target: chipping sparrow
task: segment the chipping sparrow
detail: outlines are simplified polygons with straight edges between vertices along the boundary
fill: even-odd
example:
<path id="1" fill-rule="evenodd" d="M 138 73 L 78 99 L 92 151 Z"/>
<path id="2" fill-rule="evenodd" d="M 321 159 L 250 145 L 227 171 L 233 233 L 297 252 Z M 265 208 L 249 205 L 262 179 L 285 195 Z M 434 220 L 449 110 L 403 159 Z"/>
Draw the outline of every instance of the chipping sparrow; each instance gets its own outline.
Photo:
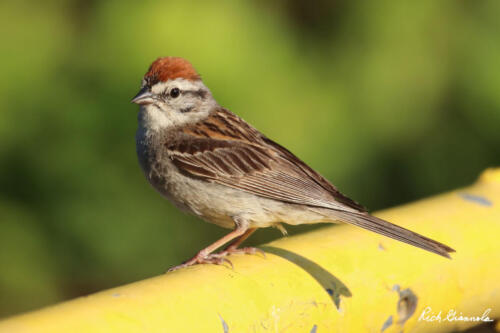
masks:
<path id="1" fill-rule="evenodd" d="M 286 149 L 268 138 L 236 115 L 220 106 L 190 63 L 182 58 L 164 57 L 153 62 L 143 79 L 141 89 L 131 102 L 141 105 L 138 118 L 139 126 L 136 136 L 137 152 L 140 164 L 147 178 L 154 188 L 181 209 L 194 214 L 207 221 L 233 230 L 222 238 L 199 252 L 193 258 L 171 270 L 199 263 L 213 263 L 218 264 L 228 261 L 225 256 L 232 253 L 254 253 L 258 249 L 237 247 L 258 228 L 274 226 L 281 229 L 281 222 L 293 225 L 343 221 L 375 232 L 449 258 L 453 249 L 443 244 L 368 214 L 362 206 L 342 194 L 332 184 Z M 226 249 L 218 253 L 212 253 L 228 242 Z"/>

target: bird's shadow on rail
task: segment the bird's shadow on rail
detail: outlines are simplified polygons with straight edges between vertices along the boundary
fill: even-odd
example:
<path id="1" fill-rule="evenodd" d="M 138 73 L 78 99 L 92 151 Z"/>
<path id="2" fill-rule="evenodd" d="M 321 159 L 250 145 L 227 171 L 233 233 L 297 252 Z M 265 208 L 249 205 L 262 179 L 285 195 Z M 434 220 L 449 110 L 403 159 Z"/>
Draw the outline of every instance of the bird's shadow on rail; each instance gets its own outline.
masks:
<path id="1" fill-rule="evenodd" d="M 271 246 L 263 246 L 259 248 L 265 251 L 265 252 L 273 254 L 283 258 L 297 265 L 311 275 L 324 289 L 332 300 L 338 310 L 340 306 L 340 296 L 351 297 L 352 295 L 350 291 L 346 285 L 336 277 L 319 265 L 312 261 L 304 257 L 290 251 L 284 249 Z"/>

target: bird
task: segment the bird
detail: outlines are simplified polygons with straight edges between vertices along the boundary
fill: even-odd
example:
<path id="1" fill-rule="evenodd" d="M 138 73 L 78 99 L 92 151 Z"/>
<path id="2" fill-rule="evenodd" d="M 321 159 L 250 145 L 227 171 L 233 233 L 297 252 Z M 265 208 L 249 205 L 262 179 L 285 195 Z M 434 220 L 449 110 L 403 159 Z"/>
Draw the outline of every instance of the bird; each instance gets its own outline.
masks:
<path id="1" fill-rule="evenodd" d="M 193 214 L 206 221 L 231 230 L 228 234 L 201 250 L 192 258 L 179 265 L 172 267 L 170 271 L 197 264 L 231 264 L 227 256 L 231 254 L 252 254 L 261 251 L 254 247 L 239 247 L 258 228 L 273 227 L 284 230 L 282 223 L 292 225 L 345 222 L 374 232 L 448 258 L 455 250 L 444 244 L 369 214 L 364 207 L 341 193 L 333 184 L 284 147 L 270 139 L 234 113 L 219 105 L 191 63 L 183 58 L 170 56 L 157 58 L 150 66 L 142 80 L 140 91 L 131 101 L 139 106 L 136 148 L 139 163 L 147 179 L 156 190 L 181 210 Z M 225 245 L 221 251 L 214 252 Z"/>

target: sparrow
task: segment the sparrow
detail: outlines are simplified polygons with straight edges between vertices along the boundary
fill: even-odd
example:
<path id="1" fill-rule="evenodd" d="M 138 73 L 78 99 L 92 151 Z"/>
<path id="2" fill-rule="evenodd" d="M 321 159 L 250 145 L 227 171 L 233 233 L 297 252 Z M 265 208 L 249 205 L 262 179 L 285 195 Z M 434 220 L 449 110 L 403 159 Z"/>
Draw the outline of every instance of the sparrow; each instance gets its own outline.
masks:
<path id="1" fill-rule="evenodd" d="M 161 57 L 152 63 L 143 79 L 140 92 L 130 101 L 140 105 L 136 138 L 136 149 L 140 165 L 146 177 L 155 189 L 180 209 L 193 214 L 206 221 L 233 230 L 226 235 L 200 251 L 192 259 L 170 269 L 170 271 L 197 264 L 221 264 L 228 261 L 226 255 L 238 253 L 252 254 L 260 250 L 252 247 L 239 247 L 241 243 L 259 228 L 274 227 L 283 230 L 282 223 L 294 225 L 328 222 L 345 222 L 406 243 L 448 258 L 454 250 L 446 245 L 371 215 L 361 205 L 344 195 L 332 184 L 288 150 L 264 135 L 238 116 L 218 104 L 190 62 L 180 57 Z M 227 244 L 225 248 L 216 254 L 215 250 Z"/>

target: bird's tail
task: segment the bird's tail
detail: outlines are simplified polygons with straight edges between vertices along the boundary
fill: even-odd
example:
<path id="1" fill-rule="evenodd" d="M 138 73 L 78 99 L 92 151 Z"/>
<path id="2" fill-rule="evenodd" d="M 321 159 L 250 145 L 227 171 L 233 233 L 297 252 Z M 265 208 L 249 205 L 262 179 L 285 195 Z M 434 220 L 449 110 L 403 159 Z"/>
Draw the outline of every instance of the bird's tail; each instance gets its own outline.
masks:
<path id="1" fill-rule="evenodd" d="M 335 217 L 343 221 L 380 234 L 420 248 L 437 254 L 447 258 L 450 258 L 449 252 L 455 252 L 455 250 L 446 245 L 404 228 L 398 226 L 366 213 L 360 213 L 341 211 L 335 210 Z"/>

